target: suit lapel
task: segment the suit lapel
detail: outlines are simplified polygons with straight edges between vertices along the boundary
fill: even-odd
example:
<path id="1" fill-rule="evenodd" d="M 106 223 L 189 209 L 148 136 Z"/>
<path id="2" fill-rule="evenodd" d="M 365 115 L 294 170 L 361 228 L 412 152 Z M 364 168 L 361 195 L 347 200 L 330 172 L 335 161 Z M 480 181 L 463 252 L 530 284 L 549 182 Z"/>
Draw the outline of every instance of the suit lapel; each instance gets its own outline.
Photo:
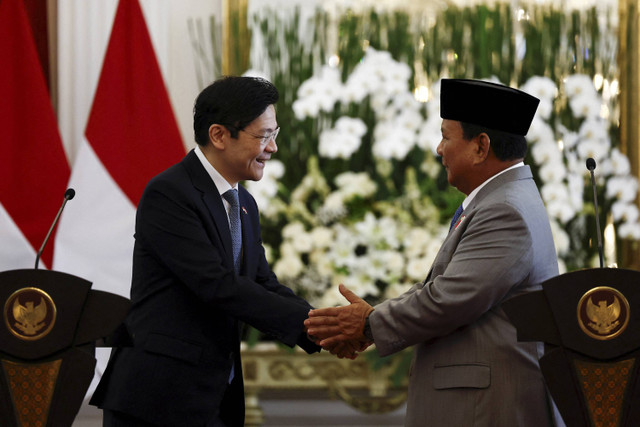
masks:
<path id="1" fill-rule="evenodd" d="M 213 220 L 213 227 L 222 242 L 224 250 L 231 265 L 233 265 L 233 258 L 231 234 L 230 232 L 227 213 L 218 190 L 211 178 L 207 173 L 194 151 L 192 150 L 187 155 L 183 161 L 185 167 L 191 177 L 194 188 L 202 193 L 202 199 Z"/>

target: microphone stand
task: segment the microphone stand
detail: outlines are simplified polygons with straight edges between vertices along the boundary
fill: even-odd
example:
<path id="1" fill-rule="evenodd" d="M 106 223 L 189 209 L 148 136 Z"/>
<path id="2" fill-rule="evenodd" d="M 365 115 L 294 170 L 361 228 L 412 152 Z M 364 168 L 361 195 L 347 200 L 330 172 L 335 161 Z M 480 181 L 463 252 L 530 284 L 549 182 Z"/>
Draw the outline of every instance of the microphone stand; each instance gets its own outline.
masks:
<path id="1" fill-rule="evenodd" d="M 52 232 L 55 227 L 64 208 L 67 202 L 72 199 L 75 195 L 75 190 L 68 188 L 65 193 L 64 200 L 45 238 L 37 254 L 35 262 L 35 269 L 38 269 L 39 261 L 46 244 L 48 241 Z"/>
<path id="2" fill-rule="evenodd" d="M 600 264 L 600 268 L 604 268 L 603 244 L 602 244 L 600 223 L 597 196 L 597 192 L 595 179 L 594 172 L 596 165 L 594 158 L 589 158 L 586 162 L 587 169 L 590 171 L 591 180 L 593 192 L 596 225 L 598 246 Z"/>

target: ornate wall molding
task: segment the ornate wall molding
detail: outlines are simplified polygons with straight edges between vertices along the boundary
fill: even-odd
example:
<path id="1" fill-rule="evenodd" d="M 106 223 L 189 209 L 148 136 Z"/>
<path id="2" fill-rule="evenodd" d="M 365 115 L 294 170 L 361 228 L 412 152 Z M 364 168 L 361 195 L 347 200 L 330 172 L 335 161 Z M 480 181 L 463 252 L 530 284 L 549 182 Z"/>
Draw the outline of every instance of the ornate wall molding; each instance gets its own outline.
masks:
<path id="1" fill-rule="evenodd" d="M 407 379 L 397 386 L 393 386 L 388 378 L 397 368 L 402 358 L 392 358 L 390 363 L 377 370 L 372 369 L 372 365 L 363 354 L 355 360 L 339 359 L 327 352 L 309 355 L 302 351 L 286 351 L 269 342 L 250 348 L 243 348 L 242 360 L 247 411 L 246 409 L 246 426 L 260 426 L 264 421 L 264 416 L 260 406 L 259 397 L 274 391 L 293 391 L 301 395 L 322 391 L 326 392 L 328 397 L 340 399 L 356 409 L 369 414 L 390 412 L 400 407 L 406 401 Z"/>

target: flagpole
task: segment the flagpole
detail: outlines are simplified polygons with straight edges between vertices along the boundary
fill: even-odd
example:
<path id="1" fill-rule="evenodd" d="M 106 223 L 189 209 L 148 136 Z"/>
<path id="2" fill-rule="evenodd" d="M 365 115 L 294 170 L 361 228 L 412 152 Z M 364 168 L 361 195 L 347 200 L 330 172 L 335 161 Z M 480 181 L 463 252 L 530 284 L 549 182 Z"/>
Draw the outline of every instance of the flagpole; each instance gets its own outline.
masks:
<path id="1" fill-rule="evenodd" d="M 49 58 L 49 83 L 51 102 L 56 116 L 58 116 L 58 88 L 57 47 L 58 46 L 57 27 L 58 19 L 57 9 L 58 0 L 47 0 L 46 4 L 47 12 L 47 35 Z"/>

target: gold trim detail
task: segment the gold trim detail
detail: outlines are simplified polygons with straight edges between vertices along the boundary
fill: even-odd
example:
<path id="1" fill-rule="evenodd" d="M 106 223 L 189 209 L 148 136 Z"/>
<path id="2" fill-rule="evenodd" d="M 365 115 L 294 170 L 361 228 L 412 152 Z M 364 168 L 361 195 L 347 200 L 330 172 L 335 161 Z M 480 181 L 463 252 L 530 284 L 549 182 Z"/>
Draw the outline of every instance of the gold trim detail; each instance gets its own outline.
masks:
<path id="1" fill-rule="evenodd" d="M 53 300 L 45 291 L 35 287 L 25 287 L 14 292 L 5 302 L 3 313 L 5 324 L 8 329 L 13 335 L 22 340 L 31 341 L 39 340 L 48 334 L 52 329 L 55 324 L 57 314 L 57 310 Z"/>
<path id="2" fill-rule="evenodd" d="M 619 290 L 606 286 L 600 286 L 587 291 L 581 298 L 577 307 L 577 317 L 578 323 L 583 332 L 590 337 L 599 340 L 609 340 L 618 336 L 627 328 L 630 315 L 630 307 L 627 299 Z"/>
<path id="3" fill-rule="evenodd" d="M 222 71 L 224 75 L 241 75 L 248 69 L 251 40 L 251 35 L 247 20 L 248 18 L 248 0 L 223 0 L 222 5 L 223 23 L 222 27 L 223 35 L 223 52 Z"/>
<path id="4" fill-rule="evenodd" d="M 621 151 L 628 156 L 633 175 L 640 179 L 640 128 L 640 123 L 637 118 L 640 105 L 640 0 L 619 0 L 619 36 L 618 61 L 620 73 L 620 129 Z M 622 256 L 620 260 L 620 266 L 631 269 L 640 269 L 640 246 L 637 241 L 625 240 L 622 243 Z M 635 203 L 640 208 L 640 200 L 636 199 Z"/>
<path id="5" fill-rule="evenodd" d="M 355 360 L 339 359 L 327 352 L 309 355 L 300 350 L 292 352 L 284 351 L 269 343 L 260 343 L 254 347 L 242 349 L 242 363 L 244 375 L 246 408 L 245 427 L 254 427 L 264 425 L 264 414 L 260 406 L 260 395 L 273 395 L 317 398 L 319 394 L 331 398 L 338 398 L 357 410 L 370 414 L 380 414 L 395 410 L 406 401 L 407 393 L 408 375 L 403 376 L 397 385 L 391 379 L 395 373 L 403 370 L 402 365 L 412 353 L 412 349 L 407 349 L 398 357 L 392 357 L 388 364 L 384 364 L 376 369 L 372 367 L 365 353 Z M 374 351 L 372 346 L 367 352 Z"/>

